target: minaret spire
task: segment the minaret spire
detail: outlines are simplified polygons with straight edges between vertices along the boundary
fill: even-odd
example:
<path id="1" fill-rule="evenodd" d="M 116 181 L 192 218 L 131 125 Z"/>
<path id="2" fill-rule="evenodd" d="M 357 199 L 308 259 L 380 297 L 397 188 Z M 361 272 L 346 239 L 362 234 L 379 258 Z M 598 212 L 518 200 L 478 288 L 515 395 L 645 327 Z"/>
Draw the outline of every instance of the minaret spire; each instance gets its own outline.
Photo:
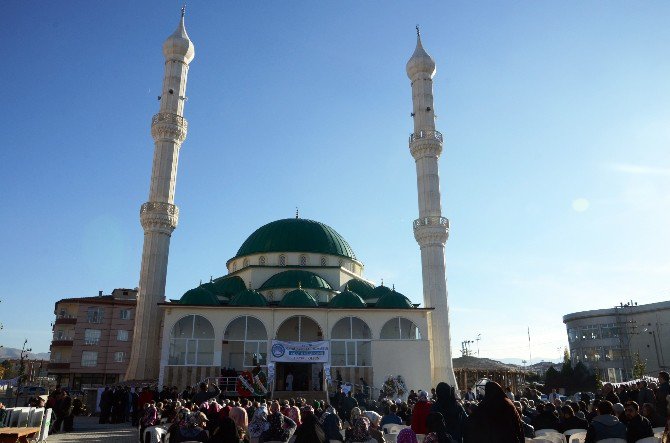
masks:
<path id="1" fill-rule="evenodd" d="M 131 355 L 125 380 L 140 380 L 155 379 L 159 377 L 159 367 L 162 312 L 157 308 L 157 304 L 165 301 L 165 289 L 169 247 L 171 235 L 178 223 L 179 209 L 174 203 L 174 199 L 179 152 L 187 133 L 187 121 L 183 116 L 188 69 L 194 57 L 194 47 L 185 30 L 184 21 L 185 8 L 182 8 L 180 22 L 177 28 L 166 40 L 163 45 L 165 65 L 159 112 L 152 117 L 151 132 L 154 142 L 154 153 L 148 201 L 141 206 L 140 219 L 144 232 L 139 288 Z"/>
<path id="2" fill-rule="evenodd" d="M 406 70 L 411 82 L 413 107 L 414 130 L 409 139 L 409 147 L 416 164 L 419 217 L 413 224 L 414 235 L 420 247 L 421 254 L 424 306 L 434 309 L 429 315 L 429 338 L 431 343 L 432 386 L 444 381 L 456 388 L 456 381 L 452 363 L 449 316 L 446 279 L 445 247 L 449 231 L 449 220 L 442 217 L 438 161 L 442 151 L 443 141 L 442 134 L 436 130 L 433 97 L 433 84 L 432 79 L 436 70 L 435 62 L 422 46 L 420 31 L 417 24 L 417 41 L 415 50 L 407 64 Z"/>

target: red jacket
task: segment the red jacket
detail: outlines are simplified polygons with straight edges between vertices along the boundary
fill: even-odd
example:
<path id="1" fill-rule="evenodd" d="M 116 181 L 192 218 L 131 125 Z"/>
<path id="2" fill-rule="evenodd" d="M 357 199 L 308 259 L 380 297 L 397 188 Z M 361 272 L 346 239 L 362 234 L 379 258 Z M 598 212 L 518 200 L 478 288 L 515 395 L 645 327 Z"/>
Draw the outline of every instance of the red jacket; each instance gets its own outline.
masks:
<path id="1" fill-rule="evenodd" d="M 426 434 L 426 420 L 431 408 L 432 403 L 427 401 L 420 401 L 415 404 L 412 414 L 411 421 L 411 429 L 417 434 Z"/>

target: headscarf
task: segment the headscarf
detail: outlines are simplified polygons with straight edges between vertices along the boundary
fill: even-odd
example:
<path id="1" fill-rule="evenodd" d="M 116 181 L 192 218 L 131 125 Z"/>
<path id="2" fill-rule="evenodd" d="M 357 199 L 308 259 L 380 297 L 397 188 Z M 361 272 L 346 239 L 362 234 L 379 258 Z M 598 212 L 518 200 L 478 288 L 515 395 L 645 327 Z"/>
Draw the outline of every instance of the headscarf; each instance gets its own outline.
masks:
<path id="1" fill-rule="evenodd" d="M 296 406 L 290 406 L 287 414 L 285 414 L 288 418 L 292 419 L 296 424 L 296 425 L 300 426 L 301 422 L 301 418 L 300 409 Z"/>
<path id="2" fill-rule="evenodd" d="M 231 409 L 229 413 L 229 417 L 235 422 L 236 426 L 240 427 L 246 431 L 248 424 L 248 416 L 246 411 L 243 407 L 236 406 Z"/>
<path id="3" fill-rule="evenodd" d="M 399 443 L 418 443 L 417 437 L 414 431 L 409 428 L 405 428 L 400 431 L 397 436 L 396 442 Z"/>
<path id="4" fill-rule="evenodd" d="M 225 417 L 220 420 L 218 427 L 214 431 L 209 442 L 224 443 L 239 443 L 240 439 L 237 427 L 232 419 L 228 417 Z"/>
<path id="5" fill-rule="evenodd" d="M 524 435 L 519 414 L 512 401 L 508 398 L 500 385 L 490 380 L 485 386 L 485 395 L 473 415 L 482 426 L 486 426 L 492 434 L 505 435 L 509 441 L 524 441 Z"/>
<path id="6" fill-rule="evenodd" d="M 249 436 L 253 438 L 257 438 L 261 436 L 261 434 L 269 428 L 269 424 L 267 420 L 267 409 L 265 406 L 261 406 L 255 411 L 251 421 L 248 426 L 248 430 Z"/>
<path id="7" fill-rule="evenodd" d="M 370 420 L 371 425 L 378 426 L 382 417 L 381 416 L 381 415 L 374 411 L 369 411 L 367 410 L 362 413 Z"/>
<path id="8" fill-rule="evenodd" d="M 284 416 L 280 413 L 276 412 L 269 415 L 268 418 L 269 428 L 263 433 L 264 441 L 287 441 L 290 435 L 289 430 L 284 428 Z"/>
<path id="9" fill-rule="evenodd" d="M 316 417 L 312 413 L 308 412 L 303 415 L 303 422 L 301 426 L 296 429 L 295 436 L 295 443 L 324 443 L 327 441 L 324 430 L 320 426 Z"/>
<path id="10" fill-rule="evenodd" d="M 367 442 L 372 438 L 369 432 L 369 421 L 367 417 L 359 417 L 354 421 L 352 430 L 351 435 L 351 442 Z M 360 408 L 359 411 L 360 414 Z"/>
<path id="11" fill-rule="evenodd" d="M 418 401 L 428 401 L 428 395 L 426 391 L 421 390 L 418 394 Z"/>
<path id="12" fill-rule="evenodd" d="M 357 418 L 358 419 L 361 415 L 361 409 L 357 407 L 353 407 L 350 413 L 350 422 L 353 424 Z"/>

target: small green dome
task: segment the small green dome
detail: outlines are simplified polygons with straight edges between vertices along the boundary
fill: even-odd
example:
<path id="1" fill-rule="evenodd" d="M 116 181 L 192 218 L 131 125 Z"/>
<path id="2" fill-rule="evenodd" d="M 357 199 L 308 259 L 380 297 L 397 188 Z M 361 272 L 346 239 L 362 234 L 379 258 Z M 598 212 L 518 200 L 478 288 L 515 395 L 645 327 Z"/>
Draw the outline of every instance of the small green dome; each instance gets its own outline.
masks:
<path id="1" fill-rule="evenodd" d="M 347 289 L 334 297 L 330 302 L 328 306 L 335 308 L 365 308 L 366 304 L 362 298 L 357 294 Z"/>
<path id="2" fill-rule="evenodd" d="M 245 289 L 234 296 L 231 300 L 228 306 L 246 306 L 250 307 L 267 306 L 267 301 L 263 295 L 256 291 L 251 289 Z"/>
<path id="3" fill-rule="evenodd" d="M 179 303 L 187 305 L 220 305 L 218 298 L 211 292 L 204 287 L 204 285 L 200 285 L 199 287 L 192 289 L 188 291 L 180 298 Z"/>
<path id="4" fill-rule="evenodd" d="M 318 303 L 310 294 L 300 288 L 289 292 L 285 294 L 279 305 L 283 307 L 317 307 Z"/>
<path id="5" fill-rule="evenodd" d="M 346 287 L 351 291 L 359 295 L 362 299 L 366 300 L 379 297 L 374 293 L 375 286 L 363 280 L 355 279 L 355 278 L 350 280 L 346 283 Z"/>
<path id="6" fill-rule="evenodd" d="M 379 299 L 375 305 L 375 307 L 382 308 L 414 308 L 414 307 L 410 300 L 404 295 L 393 290 L 389 290 L 389 291 Z"/>
<path id="7" fill-rule="evenodd" d="M 221 295 L 228 298 L 232 298 L 236 294 L 246 289 L 246 286 L 242 278 L 238 276 L 227 276 L 215 279 L 212 284 L 213 288 L 212 292 L 217 295 Z"/>
<path id="8" fill-rule="evenodd" d="M 390 294 L 390 293 L 394 292 L 392 289 L 385 286 L 384 287 L 383 282 L 381 285 L 374 288 L 372 292 L 372 297 L 370 298 L 375 298 L 379 300 L 386 295 Z"/>
<path id="9" fill-rule="evenodd" d="M 331 286 L 320 276 L 312 272 L 300 270 L 288 270 L 274 275 L 261 285 L 259 290 L 263 290 L 281 288 L 297 288 L 300 284 L 303 288 L 332 290 Z"/>
<path id="10" fill-rule="evenodd" d="M 275 252 L 307 252 L 336 255 L 356 260 L 354 252 L 346 240 L 332 228 L 322 223 L 306 219 L 292 218 L 274 221 L 259 228 L 249 236 L 239 249 L 235 258 L 251 254 Z"/>

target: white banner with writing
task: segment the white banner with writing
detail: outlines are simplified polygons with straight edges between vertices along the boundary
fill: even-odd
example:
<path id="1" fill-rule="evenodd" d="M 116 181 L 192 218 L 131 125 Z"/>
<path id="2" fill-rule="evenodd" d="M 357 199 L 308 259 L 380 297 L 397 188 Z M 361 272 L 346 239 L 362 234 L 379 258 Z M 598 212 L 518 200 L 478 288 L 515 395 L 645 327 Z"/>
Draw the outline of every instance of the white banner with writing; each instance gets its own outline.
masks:
<path id="1" fill-rule="evenodd" d="M 277 362 L 315 363 L 319 362 L 324 363 L 328 363 L 330 358 L 329 345 L 329 341 L 299 342 L 272 340 L 272 344 L 270 356 L 270 361 Z"/>

